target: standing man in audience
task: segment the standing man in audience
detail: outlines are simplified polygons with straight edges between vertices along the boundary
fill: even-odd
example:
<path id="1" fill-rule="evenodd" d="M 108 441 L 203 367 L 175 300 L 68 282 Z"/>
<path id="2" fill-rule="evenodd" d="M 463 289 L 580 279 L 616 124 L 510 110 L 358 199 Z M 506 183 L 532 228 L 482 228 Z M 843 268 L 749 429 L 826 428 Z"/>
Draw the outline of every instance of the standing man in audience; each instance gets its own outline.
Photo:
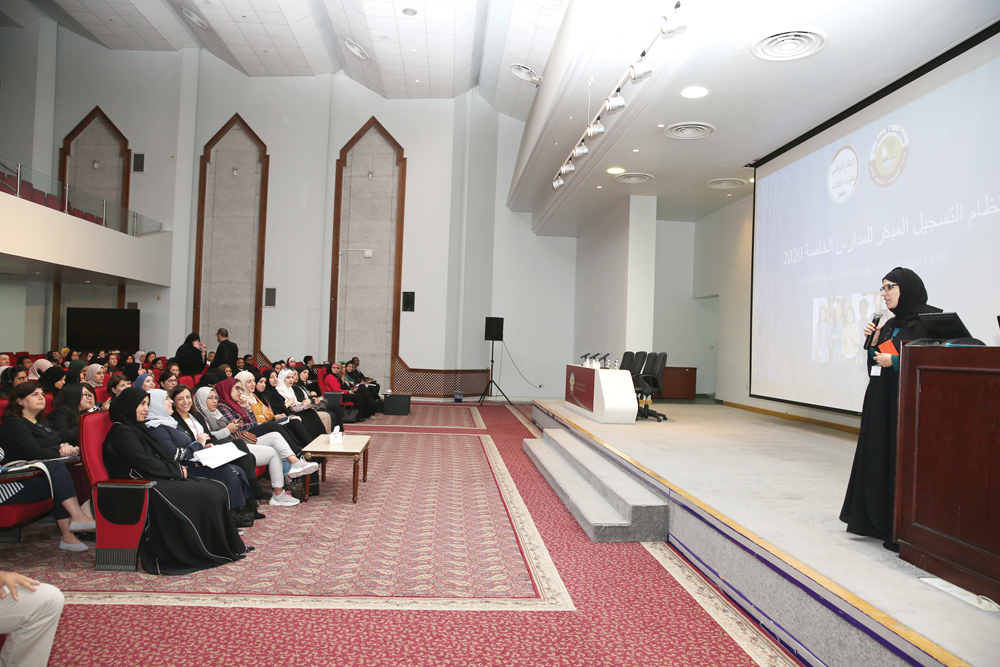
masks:
<path id="1" fill-rule="evenodd" d="M 0 665 L 19 665 L 27 667 L 43 667 L 47 665 L 64 603 L 64 596 L 58 588 L 35 580 L 17 573 L 0 571 L 0 633 L 9 634 L 0 653 Z"/>
<path id="2" fill-rule="evenodd" d="M 228 339 L 228 330 L 224 328 L 220 328 L 216 335 L 219 345 L 209 367 L 213 369 L 225 364 L 233 368 L 237 368 L 237 361 L 240 357 L 237 345 Z"/>

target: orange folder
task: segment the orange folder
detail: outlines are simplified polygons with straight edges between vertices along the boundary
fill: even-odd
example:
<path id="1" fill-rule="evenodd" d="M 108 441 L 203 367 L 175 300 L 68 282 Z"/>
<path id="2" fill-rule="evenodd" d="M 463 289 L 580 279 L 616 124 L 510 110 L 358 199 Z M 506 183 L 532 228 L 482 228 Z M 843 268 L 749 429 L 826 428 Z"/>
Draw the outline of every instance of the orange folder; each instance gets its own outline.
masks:
<path id="1" fill-rule="evenodd" d="M 889 354 L 899 356 L 899 353 L 892 340 L 891 339 L 884 342 L 876 348 L 881 352 Z"/>

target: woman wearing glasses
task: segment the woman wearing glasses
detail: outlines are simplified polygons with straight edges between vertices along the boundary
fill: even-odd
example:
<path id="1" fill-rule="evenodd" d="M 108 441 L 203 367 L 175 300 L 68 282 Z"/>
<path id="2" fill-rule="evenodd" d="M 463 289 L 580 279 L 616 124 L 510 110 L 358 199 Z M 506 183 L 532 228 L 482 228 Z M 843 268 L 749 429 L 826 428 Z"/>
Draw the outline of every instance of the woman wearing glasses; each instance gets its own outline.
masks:
<path id="1" fill-rule="evenodd" d="M 864 329 L 865 338 L 875 332 L 873 344 L 868 351 L 869 384 L 865 394 L 859 438 L 849 483 L 840 519 L 847 524 L 848 532 L 882 539 L 884 548 L 898 552 L 898 545 L 892 542 L 894 503 L 899 375 L 899 351 L 903 342 L 926 337 L 927 333 L 917 315 L 924 313 L 934 313 L 942 311 L 927 304 L 927 293 L 921 278 L 910 269 L 896 267 L 884 277 L 880 291 L 893 317 L 881 323 L 878 329 L 870 322 Z M 888 341 L 892 342 L 896 354 L 878 349 Z"/>

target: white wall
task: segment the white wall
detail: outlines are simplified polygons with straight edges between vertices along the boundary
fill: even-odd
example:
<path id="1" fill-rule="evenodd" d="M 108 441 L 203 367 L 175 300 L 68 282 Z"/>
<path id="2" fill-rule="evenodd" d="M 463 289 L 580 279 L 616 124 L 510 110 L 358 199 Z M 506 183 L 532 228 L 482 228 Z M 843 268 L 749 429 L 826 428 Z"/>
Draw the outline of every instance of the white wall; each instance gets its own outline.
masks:
<path id="1" fill-rule="evenodd" d="M 746 197 L 696 223 L 694 250 L 694 270 L 693 293 L 696 298 L 718 295 L 718 332 L 716 394 L 717 399 L 805 417 L 854 426 L 859 425 L 859 418 L 828 411 L 800 407 L 776 401 L 749 397 L 750 315 L 751 266 L 752 254 L 752 198 Z"/>
<path id="2" fill-rule="evenodd" d="M 599 220 L 582 231 L 577 239 L 573 360 L 586 352 L 611 351 L 611 357 L 620 357 L 626 346 L 626 328 L 628 283 L 630 200 L 625 197 Z"/>
<path id="3" fill-rule="evenodd" d="M 506 196 L 524 124 L 502 114 L 499 118 L 498 130 L 493 261 L 492 311 L 495 316 L 504 317 L 504 344 L 509 353 L 504 353 L 502 365 L 499 345 L 497 351 L 496 381 L 510 398 L 553 398 L 562 396 L 566 363 L 572 363 L 575 310 L 577 239 L 560 237 L 538 237 L 531 230 L 531 214 L 511 212 L 506 206 Z M 514 364 L 525 374 L 523 379 Z"/>
<path id="4" fill-rule="evenodd" d="M 655 303 L 652 350 L 668 352 L 668 366 L 695 367 L 697 371 L 696 393 L 701 394 L 714 394 L 716 387 L 716 350 L 718 335 L 718 297 L 693 298 L 695 223 L 658 221 L 656 237 L 656 258 Z"/>
<path id="5" fill-rule="evenodd" d="M 656 245 L 657 226 L 656 221 L 656 196 L 629 196 L 628 254 L 627 271 L 627 311 L 624 349 L 652 351 L 655 297 Z"/>
<path id="6" fill-rule="evenodd" d="M 4 280 L 0 282 L 0 351 L 13 352 L 23 351 L 25 340 L 25 327 L 27 291 L 24 284 Z"/>
<path id="7" fill-rule="evenodd" d="M 8 129 L 0 134 L 0 157 L 15 163 L 21 162 L 23 168 L 34 169 L 45 176 L 55 176 L 50 167 L 49 155 L 52 148 L 52 101 L 55 85 L 55 61 L 54 50 L 56 23 L 44 16 L 23 28 L 0 28 L 0 79 L 4 83 L 0 103 L 0 127 Z"/>

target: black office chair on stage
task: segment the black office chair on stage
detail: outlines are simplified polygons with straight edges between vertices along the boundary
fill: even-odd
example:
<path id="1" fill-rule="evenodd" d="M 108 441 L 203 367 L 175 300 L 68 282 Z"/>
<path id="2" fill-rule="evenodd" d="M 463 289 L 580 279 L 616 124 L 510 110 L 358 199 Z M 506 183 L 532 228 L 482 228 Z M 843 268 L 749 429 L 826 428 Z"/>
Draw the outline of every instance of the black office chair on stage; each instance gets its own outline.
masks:
<path id="1" fill-rule="evenodd" d="M 629 370 L 631 364 L 634 357 L 634 352 L 630 351 L 625 351 L 622 356 L 619 368 L 623 370 Z"/>
<path id="2" fill-rule="evenodd" d="M 653 361 L 646 363 L 642 373 L 638 379 L 642 387 L 636 391 L 642 404 L 638 411 L 637 418 L 647 419 L 654 416 L 658 422 L 667 417 L 663 414 L 651 409 L 645 400 L 650 399 L 655 394 L 662 394 L 663 390 L 661 377 L 667 363 L 667 352 L 653 353 L 647 357 Z"/>

